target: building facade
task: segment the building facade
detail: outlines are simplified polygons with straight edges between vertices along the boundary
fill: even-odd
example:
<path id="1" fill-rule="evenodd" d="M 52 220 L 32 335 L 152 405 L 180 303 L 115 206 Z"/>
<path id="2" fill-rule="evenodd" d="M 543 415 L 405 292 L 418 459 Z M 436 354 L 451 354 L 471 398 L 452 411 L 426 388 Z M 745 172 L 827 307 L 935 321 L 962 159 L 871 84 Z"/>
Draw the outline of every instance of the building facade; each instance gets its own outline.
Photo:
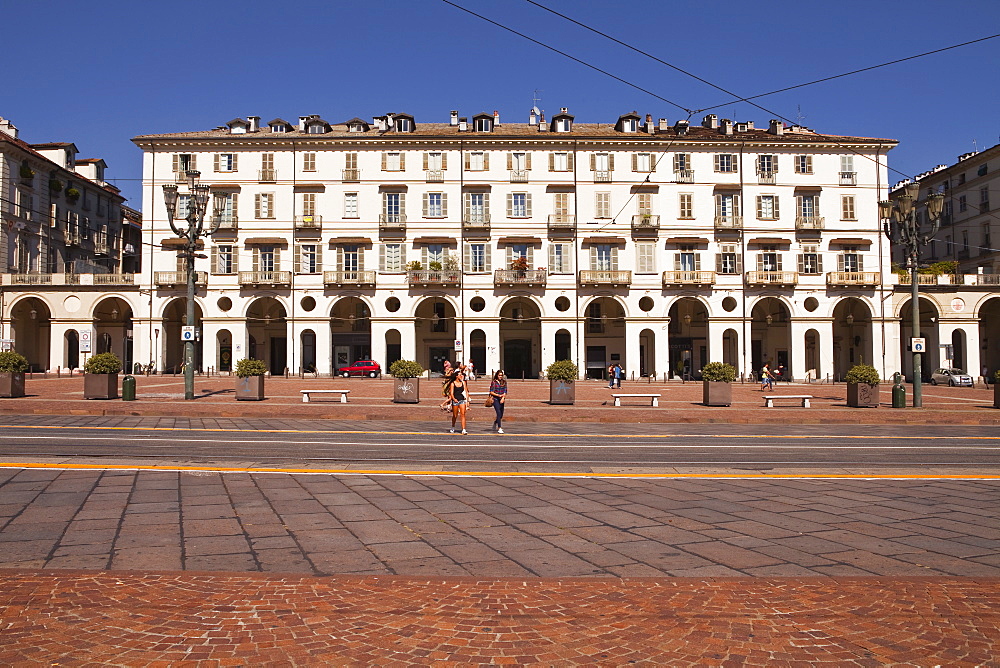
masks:
<path id="1" fill-rule="evenodd" d="M 765 129 L 707 115 L 699 125 L 625 114 L 609 123 L 581 124 L 565 108 L 548 121 L 534 110 L 526 123 L 502 123 L 497 112 L 427 124 L 402 113 L 332 124 L 315 115 L 261 124 L 259 118 L 237 119 L 209 131 L 138 136 L 133 140 L 143 151 L 144 263 L 138 283 L 149 295 L 131 305 L 137 357 L 167 371 L 180 367 L 185 284 L 163 203 L 163 184 L 179 184 L 179 218 L 186 207 L 186 172 L 197 169 L 219 203 L 218 230 L 205 240 L 198 270 L 199 366 L 226 372 L 241 357 L 265 359 L 273 373 L 314 369 L 325 374 L 369 356 L 384 365 L 403 357 L 437 370 L 444 359 L 471 358 L 480 370 L 503 368 L 513 377 L 536 377 L 555 359 L 573 359 L 587 376 L 600 376 L 611 362 L 621 362 L 629 375 L 695 375 L 706 361 L 728 361 L 747 374 L 769 360 L 797 378 L 838 378 L 857 362 L 873 363 L 887 376 L 900 367 L 899 318 L 887 239 L 882 235 L 876 202 L 886 197 L 886 156 L 894 140 L 826 135 L 774 121 Z"/>
<path id="2" fill-rule="evenodd" d="M 139 267 L 123 250 L 123 229 L 137 230 L 138 212 L 130 225 L 123 223 L 123 198 L 117 188 L 105 181 L 105 162 L 100 159 L 79 159 L 76 145 L 66 142 L 31 144 L 19 139 L 17 128 L 9 121 L 0 118 L 0 260 L 5 268 L 0 280 L 0 339 L 26 356 L 35 371 L 80 364 L 80 333 L 98 319 L 104 330 L 93 345 L 127 355 L 128 345 L 123 336 L 127 301 L 107 300 L 106 289 L 133 282 L 132 276 L 123 277 L 122 271 Z"/>

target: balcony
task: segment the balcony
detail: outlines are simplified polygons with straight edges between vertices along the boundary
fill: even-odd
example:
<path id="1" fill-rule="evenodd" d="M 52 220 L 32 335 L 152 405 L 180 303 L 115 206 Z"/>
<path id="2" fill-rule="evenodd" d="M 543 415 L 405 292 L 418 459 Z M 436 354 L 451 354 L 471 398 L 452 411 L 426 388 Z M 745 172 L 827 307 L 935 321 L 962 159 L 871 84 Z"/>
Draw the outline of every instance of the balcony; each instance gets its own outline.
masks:
<path id="1" fill-rule="evenodd" d="M 457 270 L 409 270 L 407 273 L 407 283 L 412 286 L 435 286 L 456 287 L 460 284 L 461 272 Z"/>
<path id="2" fill-rule="evenodd" d="M 843 186 L 855 186 L 857 183 L 856 172 L 839 172 L 839 184 Z"/>
<path id="3" fill-rule="evenodd" d="M 134 274 L 93 274 L 93 285 L 134 285 Z"/>
<path id="4" fill-rule="evenodd" d="M 335 287 L 358 287 L 362 286 L 371 287 L 375 286 L 376 282 L 376 271 L 325 271 L 323 275 L 324 285 Z"/>
<path id="5" fill-rule="evenodd" d="M 747 285 L 779 286 L 796 285 L 798 281 L 798 273 L 793 271 L 752 271 L 746 273 L 746 281 Z"/>
<path id="6" fill-rule="evenodd" d="M 318 215 L 313 214 L 309 215 L 296 215 L 294 221 L 294 229 L 298 231 L 312 232 L 319 233 L 322 227 L 322 216 Z"/>
<path id="7" fill-rule="evenodd" d="M 16 285 L 51 285 L 53 282 L 53 274 L 36 274 L 16 273 L 10 275 L 10 283 Z"/>
<path id="8" fill-rule="evenodd" d="M 174 172 L 174 182 L 178 184 L 188 184 L 188 179 L 186 171 L 180 171 Z"/>
<path id="9" fill-rule="evenodd" d="M 94 241 L 94 251 L 96 255 L 110 255 L 111 250 L 110 246 L 107 241 Z"/>
<path id="10" fill-rule="evenodd" d="M 773 171 L 763 171 L 758 173 L 758 184 L 763 185 L 774 185 L 776 182 L 776 173 Z"/>
<path id="11" fill-rule="evenodd" d="M 795 220 L 795 226 L 796 230 L 820 230 L 824 229 L 825 217 L 819 216 L 797 216 Z"/>
<path id="12" fill-rule="evenodd" d="M 573 214 L 548 214 L 548 231 L 572 231 L 576 226 L 576 216 Z"/>
<path id="13" fill-rule="evenodd" d="M 876 286 L 881 283 L 879 272 L 827 272 L 827 285 L 835 287 Z"/>
<path id="14" fill-rule="evenodd" d="M 632 216 L 631 225 L 632 233 L 638 235 L 647 234 L 656 235 L 660 227 L 659 216 L 650 214 L 638 214 Z"/>
<path id="15" fill-rule="evenodd" d="M 632 271 L 604 270 L 583 270 L 579 272 L 579 284 L 582 286 L 608 286 L 612 287 L 627 286 L 631 284 L 632 276 Z"/>
<path id="16" fill-rule="evenodd" d="M 470 213 L 463 218 L 463 230 L 470 231 L 489 232 L 491 228 L 490 214 L 486 213 Z"/>
<path id="17" fill-rule="evenodd" d="M 405 231 L 406 227 L 406 214 L 384 214 L 380 214 L 379 223 L 379 230 L 390 230 Z"/>
<path id="18" fill-rule="evenodd" d="M 509 177 L 510 183 L 528 183 L 529 179 L 527 170 L 510 170 Z"/>
<path id="19" fill-rule="evenodd" d="M 444 183 L 444 174 L 443 170 L 427 170 L 425 173 L 425 181 L 428 183 Z"/>
<path id="20" fill-rule="evenodd" d="M 608 183 L 612 182 L 612 175 L 611 171 L 607 170 L 598 170 L 594 172 L 594 183 Z"/>
<path id="21" fill-rule="evenodd" d="M 273 169 L 259 169 L 258 182 L 261 183 L 275 183 L 277 180 L 277 171 Z"/>
<path id="22" fill-rule="evenodd" d="M 664 271 L 662 275 L 662 283 L 664 286 L 675 285 L 698 285 L 709 286 L 714 284 L 715 280 L 715 271 Z"/>
<path id="23" fill-rule="evenodd" d="M 494 271 L 494 286 L 545 286 L 547 278 L 547 272 L 543 269 L 503 269 Z"/>
<path id="24" fill-rule="evenodd" d="M 248 287 L 263 286 L 288 286 L 291 282 L 291 272 L 287 271 L 242 272 L 242 270 L 239 274 L 239 285 Z"/>
<path id="25" fill-rule="evenodd" d="M 159 287 L 182 287 L 186 286 L 186 272 L 180 271 L 158 271 L 154 273 L 154 282 Z M 207 286 L 207 272 L 195 272 L 195 280 L 196 286 Z"/>
<path id="26" fill-rule="evenodd" d="M 996 286 L 1000 285 L 1000 274 L 976 274 L 976 285 L 983 285 Z"/>
<path id="27" fill-rule="evenodd" d="M 694 170 L 689 169 L 674 170 L 674 183 L 694 183 Z"/>
<path id="28" fill-rule="evenodd" d="M 731 216 L 715 216 L 714 221 L 714 228 L 717 230 L 738 230 L 743 228 L 743 217 L 730 215 Z"/>
<path id="29" fill-rule="evenodd" d="M 235 232 L 238 231 L 238 218 L 236 214 L 225 214 L 215 218 L 214 222 L 218 223 L 217 231 L 231 231 Z"/>
<path id="30" fill-rule="evenodd" d="M 342 182 L 356 182 L 360 181 L 360 169 L 342 169 Z"/>

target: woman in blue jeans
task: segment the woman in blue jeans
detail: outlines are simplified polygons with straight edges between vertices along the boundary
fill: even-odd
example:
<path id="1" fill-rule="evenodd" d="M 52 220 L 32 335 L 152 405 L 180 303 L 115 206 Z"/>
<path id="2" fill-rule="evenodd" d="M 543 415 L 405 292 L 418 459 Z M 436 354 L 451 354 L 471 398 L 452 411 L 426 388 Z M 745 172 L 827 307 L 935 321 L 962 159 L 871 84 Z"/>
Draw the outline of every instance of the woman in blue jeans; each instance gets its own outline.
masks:
<path id="1" fill-rule="evenodd" d="M 496 416 L 494 427 L 498 434 L 503 434 L 502 424 L 502 420 L 504 412 L 505 400 L 507 393 L 507 382 L 504 370 L 497 370 L 494 375 L 489 390 L 489 395 L 493 402 L 493 406 Z"/>

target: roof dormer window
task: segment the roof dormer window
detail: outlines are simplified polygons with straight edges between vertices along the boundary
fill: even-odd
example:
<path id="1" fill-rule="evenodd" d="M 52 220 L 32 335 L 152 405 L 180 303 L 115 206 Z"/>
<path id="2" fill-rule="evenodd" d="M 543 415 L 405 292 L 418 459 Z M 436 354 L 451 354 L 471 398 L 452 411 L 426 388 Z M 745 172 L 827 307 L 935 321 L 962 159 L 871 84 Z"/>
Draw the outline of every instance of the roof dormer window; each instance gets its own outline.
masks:
<path id="1" fill-rule="evenodd" d="M 484 114 L 474 117 L 474 130 L 477 132 L 492 132 L 493 128 L 494 120 L 492 116 Z"/>
<path id="2" fill-rule="evenodd" d="M 329 132 L 331 126 L 324 120 L 317 117 L 308 118 L 304 123 L 306 134 L 323 134 Z"/>
<path id="3" fill-rule="evenodd" d="M 568 118 L 559 118 L 554 121 L 555 125 L 555 132 L 570 132 L 572 129 L 572 120 Z"/>
<path id="4" fill-rule="evenodd" d="M 394 120 L 394 127 L 397 132 L 412 132 L 414 124 L 412 119 L 408 117 L 399 117 Z"/>

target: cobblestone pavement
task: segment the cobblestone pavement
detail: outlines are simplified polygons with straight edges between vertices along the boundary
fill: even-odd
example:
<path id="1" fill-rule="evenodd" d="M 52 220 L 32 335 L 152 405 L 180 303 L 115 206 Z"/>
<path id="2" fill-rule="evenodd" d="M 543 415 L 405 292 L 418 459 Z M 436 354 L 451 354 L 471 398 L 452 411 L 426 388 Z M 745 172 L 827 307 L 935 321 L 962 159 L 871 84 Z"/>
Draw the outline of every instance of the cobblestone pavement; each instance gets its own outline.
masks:
<path id="1" fill-rule="evenodd" d="M 945 579 L 591 579 L 543 580 L 399 577 L 387 576 L 317 578 L 293 575 L 278 577 L 232 574 L 133 573 L 0 571 L 0 662 L 6 665 L 318 665 L 477 665 L 848 666 L 994 666 L 1000 651 L 1000 580 Z"/>

